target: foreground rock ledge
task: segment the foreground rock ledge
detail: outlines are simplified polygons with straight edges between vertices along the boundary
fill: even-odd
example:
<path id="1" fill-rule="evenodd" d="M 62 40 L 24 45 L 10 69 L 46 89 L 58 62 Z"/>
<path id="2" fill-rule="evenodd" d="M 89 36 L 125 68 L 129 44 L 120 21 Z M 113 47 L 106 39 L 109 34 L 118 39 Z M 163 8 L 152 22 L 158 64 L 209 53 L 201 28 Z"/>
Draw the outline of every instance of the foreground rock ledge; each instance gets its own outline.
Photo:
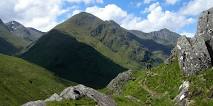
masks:
<path id="1" fill-rule="evenodd" d="M 46 106 L 46 102 L 55 101 L 59 101 L 69 99 L 67 100 L 71 99 L 75 100 L 80 98 L 84 96 L 86 96 L 92 99 L 97 102 L 98 106 L 116 106 L 116 104 L 114 100 L 108 96 L 93 89 L 85 86 L 83 85 L 76 85 L 78 86 L 70 87 L 69 87 L 63 90 L 60 94 L 61 95 L 56 94 L 56 93 L 51 96 L 45 100 L 31 101 L 22 105 L 23 106 Z"/>

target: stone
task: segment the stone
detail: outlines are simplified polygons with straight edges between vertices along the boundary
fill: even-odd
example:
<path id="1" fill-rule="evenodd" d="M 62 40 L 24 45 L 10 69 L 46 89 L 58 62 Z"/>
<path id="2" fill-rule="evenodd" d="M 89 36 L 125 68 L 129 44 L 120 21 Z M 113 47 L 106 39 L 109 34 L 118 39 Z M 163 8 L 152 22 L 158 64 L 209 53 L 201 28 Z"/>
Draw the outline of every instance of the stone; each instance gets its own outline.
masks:
<path id="1" fill-rule="evenodd" d="M 177 47 L 177 54 L 179 62 L 180 67 L 184 73 L 184 74 L 188 75 L 192 75 L 199 71 L 204 70 L 208 68 L 212 67 L 213 63 L 213 8 L 210 8 L 210 9 L 203 12 L 202 13 L 199 19 L 197 30 L 195 37 L 190 39 L 184 36 L 183 36 L 178 39 L 176 49 Z"/>
<path id="2" fill-rule="evenodd" d="M 90 88 L 80 84 L 81 85 L 79 85 L 72 87 L 67 88 L 63 91 L 61 91 L 63 92 L 59 95 L 66 99 L 77 99 L 83 96 L 86 96 L 92 99 L 97 102 L 99 106 L 116 106 L 116 104 L 114 100 L 106 95 L 97 91 L 97 90 L 92 89 L 94 88 Z"/>
<path id="3" fill-rule="evenodd" d="M 65 89 L 59 94 L 61 95 L 56 94 L 56 93 L 51 96 L 45 100 L 43 102 L 42 100 L 34 101 L 29 102 L 21 106 L 45 106 L 46 104 L 46 102 L 53 101 L 60 101 L 64 99 L 72 99 L 74 100 L 79 99 L 84 96 L 88 97 L 92 99 L 97 102 L 98 105 L 101 106 L 116 106 L 116 104 L 114 100 L 110 97 L 92 88 L 84 86 L 80 84 L 76 86 L 72 86 Z"/>
<path id="4" fill-rule="evenodd" d="M 65 89 L 61 92 L 60 96 L 66 99 L 71 99 L 75 100 L 80 98 L 81 97 L 85 95 L 83 91 L 85 90 L 83 90 L 84 86 L 82 85 L 77 85 L 79 86 L 69 87 Z"/>
<path id="5" fill-rule="evenodd" d="M 169 64 L 173 63 L 176 59 L 177 55 L 177 47 L 174 47 L 172 51 L 171 52 L 171 56 L 170 54 L 169 58 L 167 58 L 164 62 L 165 64 Z"/>
<path id="6" fill-rule="evenodd" d="M 180 67 L 185 75 L 192 75 L 202 70 L 209 68 L 211 65 L 211 58 L 206 45 L 203 37 L 201 36 L 196 36 L 196 37 L 191 39 L 186 37 L 187 36 L 183 36 L 179 38 L 177 42 L 177 51 L 179 63 Z"/>
<path id="7" fill-rule="evenodd" d="M 114 78 L 107 86 L 107 88 L 113 91 L 114 91 L 114 92 L 119 94 L 120 93 L 122 88 L 125 84 L 126 83 L 130 80 L 134 79 L 133 78 L 132 76 L 133 72 L 132 74 L 133 71 L 132 70 L 128 70 L 128 71 L 118 74 L 117 77 Z"/>
<path id="8" fill-rule="evenodd" d="M 201 17 L 200 15 L 199 20 L 197 30 L 196 36 L 202 36 L 204 39 L 209 52 L 212 60 L 213 62 L 213 8 L 211 8 L 207 10 L 202 12 Z"/>
<path id="9" fill-rule="evenodd" d="M 46 105 L 45 101 L 39 100 L 37 101 L 31 101 L 24 104 L 21 106 L 46 106 Z"/>
<path id="10" fill-rule="evenodd" d="M 175 97 L 174 101 L 175 100 L 177 105 L 182 106 L 187 106 L 188 102 L 188 98 L 187 100 L 188 96 L 189 90 L 189 81 L 182 81 L 184 82 L 180 85 L 179 90 L 179 94 Z"/>
<path id="11" fill-rule="evenodd" d="M 60 97 L 57 93 L 54 93 L 53 95 L 46 99 L 45 98 L 45 102 L 56 101 L 60 101 L 64 98 Z"/>

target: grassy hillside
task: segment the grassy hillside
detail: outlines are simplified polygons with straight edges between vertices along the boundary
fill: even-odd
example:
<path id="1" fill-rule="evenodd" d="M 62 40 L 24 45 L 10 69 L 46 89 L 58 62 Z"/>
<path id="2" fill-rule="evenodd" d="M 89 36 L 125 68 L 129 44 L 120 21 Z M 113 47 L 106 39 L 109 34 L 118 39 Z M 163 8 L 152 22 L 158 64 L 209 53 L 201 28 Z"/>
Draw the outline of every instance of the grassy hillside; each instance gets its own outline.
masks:
<path id="1" fill-rule="evenodd" d="M 119 73 L 128 70 L 113 62 L 109 59 L 98 52 L 90 46 L 87 45 L 79 42 L 76 39 L 69 35 L 56 30 L 52 30 L 41 38 L 29 51 L 24 54 L 23 53 L 23 58 L 27 60 L 42 66 L 52 71 L 57 75 L 68 80 L 83 84 L 87 86 L 93 87 L 96 88 L 104 87 L 106 85 Z"/>
<path id="2" fill-rule="evenodd" d="M 33 64 L 27 62 L 21 59 L 13 57 L 0 54 L 0 105 L 3 106 L 17 106 L 29 101 L 41 99 L 44 99 L 48 97 L 54 93 L 54 92 L 58 92 L 62 90 L 67 86 L 72 84 L 61 80 L 56 77 L 51 73 L 46 70 L 45 69 Z"/>
<path id="3" fill-rule="evenodd" d="M 179 91 L 179 87 L 185 79 L 190 81 L 189 98 L 189 106 L 212 106 L 213 104 L 213 69 L 209 69 L 198 74 L 190 77 L 184 77 L 181 72 L 180 70 L 177 62 L 171 64 L 167 65 L 163 64 L 157 67 L 150 70 L 139 71 L 135 71 L 133 75 L 134 79 L 128 82 L 123 88 L 121 94 L 113 93 L 113 92 L 106 89 L 100 90 L 100 91 L 112 96 L 115 100 L 118 106 L 170 106 L 174 106 L 175 103 L 174 98 L 178 95 Z M 80 100 L 76 100 L 57 102 L 51 102 L 52 105 L 60 106 L 58 105 L 67 103 L 70 104 L 65 106 L 75 106 L 75 103 L 87 104 L 92 102 L 90 100 L 82 98 L 84 99 Z M 96 105 L 91 105 L 94 106 Z"/>
<path id="4" fill-rule="evenodd" d="M 157 67 L 150 70 L 140 71 L 136 71 L 134 74 L 135 80 L 129 81 L 124 87 L 122 91 L 123 91 L 121 95 L 114 95 L 114 97 L 117 102 L 119 106 L 126 106 L 124 105 L 133 106 L 149 105 L 158 106 L 173 106 L 173 101 L 174 97 L 178 94 L 179 85 L 180 85 L 182 80 L 182 76 L 177 62 L 169 65 L 161 65 Z"/>

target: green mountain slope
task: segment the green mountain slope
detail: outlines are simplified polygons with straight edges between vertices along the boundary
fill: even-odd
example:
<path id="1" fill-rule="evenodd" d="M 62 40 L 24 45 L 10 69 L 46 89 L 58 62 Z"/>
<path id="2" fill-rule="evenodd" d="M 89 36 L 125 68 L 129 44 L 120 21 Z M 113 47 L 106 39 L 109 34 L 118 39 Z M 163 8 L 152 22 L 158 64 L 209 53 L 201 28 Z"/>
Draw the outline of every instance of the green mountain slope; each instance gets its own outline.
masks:
<path id="1" fill-rule="evenodd" d="M 17 106 L 32 100 L 44 99 L 48 97 L 54 93 L 60 91 L 70 84 L 72 84 L 59 79 L 45 69 L 33 64 L 27 62 L 21 59 L 13 57 L 0 54 L 0 105 L 3 106 Z"/>
<path id="2" fill-rule="evenodd" d="M 127 67 L 133 69 L 138 66 L 142 67 L 149 63 L 154 64 L 152 65 L 158 64 L 162 62 L 163 58 L 157 55 L 155 55 L 155 52 L 161 53 L 165 58 L 170 53 L 171 47 L 166 46 L 155 42 L 152 40 L 148 39 L 141 39 L 127 30 L 121 27 L 116 23 L 113 21 L 103 21 L 96 17 L 88 13 L 83 12 L 81 13 L 76 15 L 71 18 L 63 23 L 59 25 L 54 28 L 61 31 L 66 32 L 72 35 L 78 40 L 81 42 L 91 45 L 93 47 L 98 51 L 115 62 L 122 65 L 122 66 Z M 161 51 L 163 52 L 158 52 Z"/>
<path id="3" fill-rule="evenodd" d="M 54 29 L 46 34 L 27 52 L 22 55 L 23 58 L 27 60 L 42 66 L 52 71 L 57 75 L 68 80 L 83 84 L 91 87 L 98 88 L 103 87 L 106 85 L 119 73 L 126 70 L 127 69 L 123 68 L 110 60 L 109 59 L 98 52 L 90 46 L 87 45 L 79 42 L 69 34 L 63 33 Z"/>
<path id="4" fill-rule="evenodd" d="M 0 46 L 1 44 L 0 49 L 0 51 L 1 53 L 10 54 L 10 55 L 18 52 L 24 48 L 26 46 L 27 42 L 20 38 L 15 36 L 11 33 L 10 32 L 6 25 L 0 20 Z"/>

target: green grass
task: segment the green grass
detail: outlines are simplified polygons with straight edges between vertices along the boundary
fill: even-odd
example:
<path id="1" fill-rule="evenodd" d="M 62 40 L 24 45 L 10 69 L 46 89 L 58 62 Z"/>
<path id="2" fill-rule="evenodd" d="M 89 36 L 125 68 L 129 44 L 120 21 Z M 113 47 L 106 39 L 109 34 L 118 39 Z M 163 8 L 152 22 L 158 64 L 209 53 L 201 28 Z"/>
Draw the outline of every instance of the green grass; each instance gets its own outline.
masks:
<path id="1" fill-rule="evenodd" d="M 151 70 L 137 71 L 134 74 L 135 80 L 129 81 L 124 87 L 122 91 L 123 91 L 121 95 L 115 95 L 115 98 L 119 106 L 123 106 L 127 105 L 134 106 L 146 105 L 163 106 L 163 105 L 172 106 L 173 104 L 173 98 L 178 94 L 178 90 L 179 86 L 181 83 L 182 79 L 182 75 L 179 69 L 178 63 L 176 61 L 175 63 L 168 65 L 163 64 Z"/>
<path id="2" fill-rule="evenodd" d="M 21 59 L 13 57 L 0 54 L 0 101 L 0 105 L 7 106 L 17 106 L 22 104 L 26 102 L 40 99 L 44 99 L 48 97 L 53 94 L 53 93 L 62 91 L 65 87 L 71 84 L 70 82 L 66 82 L 59 79 L 45 69 L 33 64 L 27 62 Z"/>
<path id="3" fill-rule="evenodd" d="M 205 71 L 203 71 L 201 72 L 196 75 L 190 76 L 192 77 L 186 78 L 191 82 L 190 89 L 190 100 L 192 101 L 191 106 L 196 106 L 194 105 L 203 106 L 213 106 L 213 69 L 209 69 Z"/>

